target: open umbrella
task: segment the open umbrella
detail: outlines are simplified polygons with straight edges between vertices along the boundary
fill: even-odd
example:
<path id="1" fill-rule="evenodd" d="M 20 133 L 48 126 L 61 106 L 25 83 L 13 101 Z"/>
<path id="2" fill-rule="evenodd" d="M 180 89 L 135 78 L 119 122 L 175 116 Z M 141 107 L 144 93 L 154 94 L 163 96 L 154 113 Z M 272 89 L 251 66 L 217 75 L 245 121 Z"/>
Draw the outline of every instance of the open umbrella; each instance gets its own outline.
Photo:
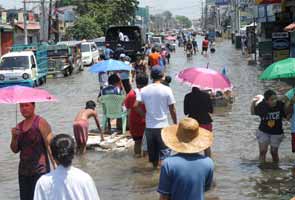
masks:
<path id="1" fill-rule="evenodd" d="M 265 71 L 263 72 L 259 78 L 261 80 L 270 80 L 284 78 L 291 78 L 295 77 L 295 58 L 288 58 L 274 63 L 267 67 Z"/>
<path id="2" fill-rule="evenodd" d="M 46 90 L 16 85 L 15 86 L 11 86 L 2 88 L 0 90 L 0 104 L 17 104 L 21 103 L 38 102 L 55 102 L 57 101 L 56 97 L 52 95 L 48 92 Z M 17 111 L 16 113 L 16 122 L 17 120 Z"/>
<path id="3" fill-rule="evenodd" d="M 200 68 L 192 67 L 186 69 L 182 71 L 177 74 L 176 79 L 188 85 L 197 87 L 203 90 L 212 90 L 213 92 L 220 91 L 232 90 L 233 87 L 231 83 L 228 78 L 224 76 L 220 73 L 214 70 L 205 68 Z"/>
<path id="4" fill-rule="evenodd" d="M 121 61 L 113 60 L 114 59 L 109 59 L 95 64 L 90 67 L 89 71 L 93 73 L 107 72 L 112 71 L 131 71 L 132 69 L 133 68 L 129 65 Z"/>
<path id="5" fill-rule="evenodd" d="M 173 41 L 177 39 L 175 36 L 168 36 L 164 39 L 171 41 Z"/>

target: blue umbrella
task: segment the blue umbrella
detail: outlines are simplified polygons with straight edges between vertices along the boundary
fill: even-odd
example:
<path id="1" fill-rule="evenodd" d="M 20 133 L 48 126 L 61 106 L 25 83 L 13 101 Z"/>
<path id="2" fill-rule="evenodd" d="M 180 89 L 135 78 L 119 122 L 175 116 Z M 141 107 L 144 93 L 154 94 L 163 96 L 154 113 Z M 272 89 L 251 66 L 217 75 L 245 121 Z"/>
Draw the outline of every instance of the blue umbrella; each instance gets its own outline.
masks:
<path id="1" fill-rule="evenodd" d="M 90 67 L 89 72 L 96 73 L 112 71 L 131 71 L 132 69 L 133 68 L 129 65 L 121 61 L 113 60 L 114 59 L 109 59 L 95 64 Z"/>

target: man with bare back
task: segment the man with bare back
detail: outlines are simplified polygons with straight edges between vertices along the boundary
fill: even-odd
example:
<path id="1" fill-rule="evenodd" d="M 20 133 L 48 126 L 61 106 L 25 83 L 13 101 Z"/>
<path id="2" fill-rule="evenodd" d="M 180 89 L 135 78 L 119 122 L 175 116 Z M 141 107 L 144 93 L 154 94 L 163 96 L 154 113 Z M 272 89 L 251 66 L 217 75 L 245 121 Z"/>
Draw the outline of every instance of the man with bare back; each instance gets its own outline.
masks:
<path id="1" fill-rule="evenodd" d="M 101 140 L 103 141 L 104 139 L 102 130 L 101 130 L 98 118 L 97 113 L 95 109 L 96 105 L 94 101 L 88 101 L 87 100 L 85 109 L 82 109 L 77 115 L 74 121 L 73 129 L 76 142 L 77 146 L 77 152 L 78 154 L 82 154 L 86 152 L 86 147 L 88 136 L 88 132 L 89 124 L 88 119 L 92 117 L 94 118 L 96 124 L 98 129 L 101 134 Z"/>

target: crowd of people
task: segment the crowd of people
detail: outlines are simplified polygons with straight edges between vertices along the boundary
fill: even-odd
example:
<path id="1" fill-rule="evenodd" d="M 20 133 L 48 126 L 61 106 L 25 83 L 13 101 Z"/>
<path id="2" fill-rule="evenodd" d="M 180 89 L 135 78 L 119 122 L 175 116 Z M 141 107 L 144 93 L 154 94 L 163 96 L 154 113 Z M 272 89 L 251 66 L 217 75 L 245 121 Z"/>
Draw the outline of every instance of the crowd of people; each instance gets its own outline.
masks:
<path id="1" fill-rule="evenodd" d="M 120 45 L 115 51 L 111 50 L 107 43 L 105 53 L 105 59 L 114 58 L 133 66 L 134 71 L 123 71 L 99 74 L 100 89 L 99 98 L 105 95 L 123 95 L 125 99 L 122 105 L 122 110 L 126 109 L 128 112 L 129 132 L 134 141 L 134 157 L 142 157 L 146 152 L 149 161 L 155 170 L 160 169 L 159 185 L 157 190 L 160 195 L 160 200 L 177 200 L 181 199 L 196 200 L 203 200 L 205 191 L 209 190 L 212 184 L 214 171 L 211 148 L 213 141 L 213 128 L 211 115 L 214 111 L 212 100 L 209 93 L 196 87 L 184 96 L 183 107 L 185 118 L 178 120 L 176 109 L 176 103 L 170 83 L 172 78 L 166 74 L 166 69 L 169 65 L 163 62 L 164 57 L 159 48 L 152 47 L 147 56 L 147 61 L 138 58 L 133 64 Z M 20 153 L 20 159 L 18 172 L 20 196 L 20 200 L 56 200 L 100 199 L 92 178 L 85 172 L 72 166 L 75 154 L 85 154 L 89 129 L 89 119 L 93 119 L 101 135 L 101 142 L 105 139 L 103 135 L 110 131 L 111 121 L 109 120 L 107 127 L 101 127 L 96 109 L 97 105 L 91 100 L 86 102 L 85 108 L 81 109 L 74 119 L 73 126 L 73 133 L 75 140 L 69 135 L 65 134 L 53 135 L 50 125 L 45 119 L 35 113 L 35 103 L 20 103 L 20 111 L 24 119 L 11 130 L 12 137 L 10 146 L 13 153 Z M 284 100 L 279 100 L 275 92 L 271 90 L 266 91 L 264 96 L 256 96 L 251 106 L 251 114 L 260 116 L 261 120 L 257 133 L 257 138 L 259 146 L 259 158 L 262 164 L 266 162 L 266 156 L 269 146 L 274 164 L 279 162 L 278 150 L 283 137 L 282 119 L 292 117 L 292 132 L 295 133 L 295 118 L 293 114 L 295 99 L 295 90 L 291 89 L 285 96 Z M 292 146 L 295 153 L 295 134 L 292 134 Z M 169 115 L 173 124 L 169 124 Z M 206 50 L 203 43 L 203 52 Z M 119 119 L 116 124 L 121 124 Z"/>
<path id="2" fill-rule="evenodd" d="M 113 52 L 106 43 L 104 59 L 114 58 L 133 66 L 134 71 L 120 71 L 108 73 L 99 73 L 100 86 L 99 97 L 106 95 L 121 95 L 126 97 L 121 109 L 127 109 L 130 134 L 135 142 L 134 153 L 136 157 L 141 157 L 145 151 L 154 169 L 161 169 L 160 182 L 158 190 L 162 199 L 177 199 L 185 193 L 188 199 L 203 199 L 204 192 L 210 188 L 213 175 L 213 162 L 210 157 L 210 148 L 213 140 L 211 118 L 209 114 L 213 112 L 212 103 L 208 94 L 195 88 L 186 96 L 184 105 L 186 118 L 178 123 L 173 92 L 170 87 L 171 77 L 165 73 L 169 61 L 167 49 L 152 47 L 147 57 L 148 62 L 142 59 L 137 59 L 132 65 L 130 58 L 125 54 L 124 49 L 120 46 Z M 11 150 L 15 153 L 20 153 L 19 174 L 20 200 L 63 199 L 99 199 L 94 182 L 88 174 L 72 166 L 72 161 L 75 154 L 85 154 L 89 129 L 89 119 L 93 119 L 101 135 L 101 141 L 105 140 L 103 135 L 110 130 L 110 119 L 107 127 L 101 127 L 96 109 L 96 103 L 91 100 L 86 102 L 85 108 L 81 109 L 74 119 L 73 128 L 74 141 L 70 135 L 62 134 L 53 136 L 51 128 L 46 120 L 35 113 L 35 103 L 20 103 L 20 111 L 24 118 L 16 127 L 12 129 Z M 203 173 L 196 172 L 193 181 L 191 177 L 191 172 L 196 166 Z M 169 113 L 172 119 L 173 125 L 169 125 L 168 117 Z M 178 188 L 180 183 L 187 186 Z M 135 80 L 136 88 L 131 88 Z M 205 151 L 205 155 L 201 155 L 200 151 Z M 182 174 L 182 170 L 186 170 L 186 174 Z"/>
<path id="3" fill-rule="evenodd" d="M 178 43 L 179 47 L 182 46 L 184 47 L 184 51 L 185 51 L 188 58 L 190 58 L 193 56 L 191 55 L 196 55 L 199 50 L 198 44 L 197 40 L 196 35 L 190 34 L 186 34 L 182 32 L 182 33 L 178 35 Z M 207 35 L 206 35 L 202 41 L 201 51 L 201 55 L 207 56 L 208 55 L 208 51 L 209 49 L 211 54 L 215 53 L 216 49 L 216 47 L 214 39 L 210 39 L 210 41 Z"/>

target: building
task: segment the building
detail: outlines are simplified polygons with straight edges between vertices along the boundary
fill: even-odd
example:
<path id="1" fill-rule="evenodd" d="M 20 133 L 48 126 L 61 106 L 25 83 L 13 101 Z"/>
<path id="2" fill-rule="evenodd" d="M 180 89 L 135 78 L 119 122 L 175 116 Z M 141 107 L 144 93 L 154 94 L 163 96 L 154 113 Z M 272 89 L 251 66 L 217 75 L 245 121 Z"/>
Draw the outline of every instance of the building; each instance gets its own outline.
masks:
<path id="1" fill-rule="evenodd" d="M 27 22 L 28 40 L 28 44 L 36 43 L 40 42 L 40 26 L 39 22 L 29 22 L 28 24 Z M 16 23 L 14 27 L 14 44 L 24 44 L 24 36 L 25 38 L 24 29 L 24 23 Z"/>

